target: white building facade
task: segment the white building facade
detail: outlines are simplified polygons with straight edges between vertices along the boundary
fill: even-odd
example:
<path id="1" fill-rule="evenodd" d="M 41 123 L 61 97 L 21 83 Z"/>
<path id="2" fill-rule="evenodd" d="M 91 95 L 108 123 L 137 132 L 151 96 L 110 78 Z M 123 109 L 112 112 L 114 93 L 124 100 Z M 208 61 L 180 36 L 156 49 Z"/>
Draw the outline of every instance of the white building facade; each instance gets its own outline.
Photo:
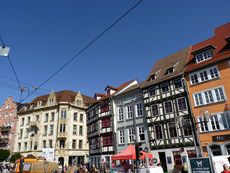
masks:
<path id="1" fill-rule="evenodd" d="M 37 157 L 42 157 L 42 150 L 45 148 L 54 148 L 53 159 L 55 161 L 57 161 L 63 165 L 75 164 L 79 164 L 87 162 L 88 152 L 87 134 L 86 121 L 86 116 L 85 111 L 88 106 L 93 102 L 93 98 L 68 90 L 58 92 L 54 93 L 53 91 L 48 95 L 40 96 L 35 98 L 32 102 L 27 104 L 19 111 L 18 116 L 18 121 L 16 133 L 15 142 L 14 152 L 19 152 L 25 156 L 31 154 Z"/>

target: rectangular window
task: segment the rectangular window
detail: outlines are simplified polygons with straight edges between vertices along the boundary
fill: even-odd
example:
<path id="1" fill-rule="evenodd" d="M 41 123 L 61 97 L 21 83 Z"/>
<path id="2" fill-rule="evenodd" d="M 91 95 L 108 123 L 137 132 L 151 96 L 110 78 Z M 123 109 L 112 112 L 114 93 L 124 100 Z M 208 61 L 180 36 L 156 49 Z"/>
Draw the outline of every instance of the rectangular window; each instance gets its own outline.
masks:
<path id="1" fill-rule="evenodd" d="M 76 149 L 76 140 L 73 140 L 72 143 L 72 149 Z"/>
<path id="2" fill-rule="evenodd" d="M 47 112 L 45 115 L 45 122 L 49 122 L 48 121 L 49 114 Z"/>
<path id="3" fill-rule="evenodd" d="M 170 91 L 169 90 L 169 84 L 168 83 L 164 83 L 162 84 L 161 85 L 161 89 L 163 93 L 166 92 Z"/>
<path id="4" fill-rule="evenodd" d="M 176 89 L 181 88 L 182 88 L 182 83 L 181 79 L 178 79 L 174 80 L 174 85 Z"/>
<path id="5" fill-rule="evenodd" d="M 119 133 L 119 140 L 120 138 L 119 142 L 120 144 L 124 144 L 125 143 L 125 139 L 124 130 L 120 130 Z"/>
<path id="6" fill-rule="evenodd" d="M 80 114 L 80 122 L 83 122 L 83 114 Z"/>
<path id="7" fill-rule="evenodd" d="M 208 90 L 202 91 L 198 93 L 194 93 L 193 96 L 195 104 L 195 106 L 199 106 L 208 104 L 213 103 L 217 103 L 223 101 L 225 101 L 225 96 L 223 86 L 215 88 L 213 88 Z"/>
<path id="8" fill-rule="evenodd" d="M 164 101 L 165 109 L 165 113 L 172 113 L 173 111 L 172 105 L 172 101 L 166 101 L 165 103 Z"/>
<path id="9" fill-rule="evenodd" d="M 196 63 L 199 63 L 208 59 L 212 58 L 212 53 L 210 49 L 208 50 L 207 50 L 201 53 L 195 55 L 196 61 Z"/>
<path id="10" fill-rule="evenodd" d="M 27 127 L 26 132 L 26 138 L 28 138 L 29 134 L 29 129 Z"/>
<path id="11" fill-rule="evenodd" d="M 217 115 L 212 115 L 210 118 L 210 119 L 212 130 L 220 130 L 220 126 Z"/>
<path id="12" fill-rule="evenodd" d="M 36 121 L 39 121 L 39 115 L 36 115 Z"/>
<path id="13" fill-rule="evenodd" d="M 189 120 L 185 120 L 183 127 L 183 132 L 184 136 L 192 136 L 192 128 L 191 124 Z"/>
<path id="14" fill-rule="evenodd" d="M 50 125 L 50 135 L 53 135 L 54 127 L 54 125 Z"/>
<path id="15" fill-rule="evenodd" d="M 20 129 L 20 140 L 22 138 L 23 134 L 23 129 Z"/>
<path id="16" fill-rule="evenodd" d="M 79 126 L 79 135 L 83 135 L 83 126 Z"/>
<path id="17" fill-rule="evenodd" d="M 43 144 L 43 148 L 46 148 L 46 141 L 44 139 Z"/>
<path id="18" fill-rule="evenodd" d="M 22 118 L 21 126 L 24 126 L 24 118 Z"/>
<path id="19" fill-rule="evenodd" d="M 208 122 L 202 118 L 201 117 L 197 117 L 199 126 L 200 126 L 200 132 L 205 132 L 209 130 L 208 127 Z"/>
<path id="20" fill-rule="evenodd" d="M 225 100 L 224 91 L 223 93 L 223 88 L 221 87 L 214 89 L 215 90 L 216 98 L 218 102 L 220 101 L 224 101 Z"/>
<path id="21" fill-rule="evenodd" d="M 151 106 L 151 110 L 152 116 L 158 116 L 159 114 L 158 105 L 156 104 L 152 105 Z"/>
<path id="22" fill-rule="evenodd" d="M 139 137 L 140 142 L 141 141 L 145 141 L 145 137 L 144 128 L 142 125 L 142 127 L 138 127 Z"/>
<path id="23" fill-rule="evenodd" d="M 177 131 L 175 123 L 168 123 L 169 134 L 170 138 L 174 138 L 177 137 Z"/>
<path id="24" fill-rule="evenodd" d="M 119 121 L 122 121 L 124 119 L 123 108 L 124 107 L 119 107 L 119 113 L 118 117 Z"/>
<path id="25" fill-rule="evenodd" d="M 82 140 L 79 140 L 79 149 L 82 149 Z"/>
<path id="26" fill-rule="evenodd" d="M 128 129 L 128 131 L 129 143 L 134 142 L 134 130 L 135 129 L 132 128 Z"/>
<path id="27" fill-rule="evenodd" d="M 77 126 L 75 125 L 73 125 L 73 134 L 76 135 L 77 133 Z"/>
<path id="28" fill-rule="evenodd" d="M 137 116 L 142 116 L 143 115 L 142 104 L 143 103 L 139 103 L 136 105 L 137 111 Z"/>
<path id="29" fill-rule="evenodd" d="M 195 84 L 199 83 L 198 82 L 198 79 L 197 74 L 192 75 L 190 77 L 190 81 L 192 85 Z"/>
<path id="30" fill-rule="evenodd" d="M 187 108 L 186 101 L 184 97 L 180 98 L 178 98 L 177 101 L 179 111 L 186 110 Z"/>
<path id="31" fill-rule="evenodd" d="M 209 91 L 205 91 L 204 94 L 205 94 L 205 98 L 207 105 L 209 103 L 213 103 L 214 101 L 213 97 L 212 92 L 210 89 Z"/>
<path id="32" fill-rule="evenodd" d="M 100 110 L 101 108 L 101 113 L 109 111 L 109 103 L 108 103 L 101 105 L 101 106 Z"/>
<path id="33" fill-rule="evenodd" d="M 46 137 L 47 133 L 47 126 L 44 126 L 44 134 Z"/>
<path id="34" fill-rule="evenodd" d="M 49 140 L 49 147 L 52 148 L 53 148 L 52 141 L 53 140 Z"/>
<path id="35" fill-rule="evenodd" d="M 212 80 L 216 78 L 219 78 L 220 76 L 218 71 L 218 67 L 217 66 L 213 66 L 213 67 L 206 68 L 199 71 L 197 71 L 189 75 L 190 77 L 190 84 L 192 85 L 205 82 L 206 81 Z"/>
<path id="36" fill-rule="evenodd" d="M 110 117 L 105 118 L 101 119 L 101 124 L 102 122 L 101 126 L 102 124 L 102 128 L 106 128 L 111 127 L 111 121 Z"/>
<path id="37" fill-rule="evenodd" d="M 195 95 L 194 93 L 195 101 L 195 105 L 198 106 L 205 104 L 203 103 L 203 99 L 201 93 L 196 93 Z"/>
<path id="38" fill-rule="evenodd" d="M 27 142 L 25 142 L 24 145 L 24 151 L 27 151 Z"/>
<path id="39" fill-rule="evenodd" d="M 21 151 L 21 143 L 18 143 L 18 151 Z"/>
<path id="40" fill-rule="evenodd" d="M 161 125 L 156 125 L 154 126 L 155 130 L 155 135 L 156 139 L 162 139 L 163 138 L 162 129 Z"/>
<path id="41" fill-rule="evenodd" d="M 156 88 L 154 87 L 150 88 L 149 89 L 149 96 L 155 96 L 156 94 Z"/>
<path id="42" fill-rule="evenodd" d="M 74 113 L 74 121 L 77 121 L 77 113 Z"/>
<path id="43" fill-rule="evenodd" d="M 27 125 L 31 124 L 30 123 L 30 117 L 28 117 L 27 121 Z"/>
<path id="44" fill-rule="evenodd" d="M 55 115 L 53 111 L 51 114 L 51 121 L 55 121 L 54 120 Z"/>
<path id="45" fill-rule="evenodd" d="M 133 117 L 132 106 L 133 105 L 129 105 L 128 107 L 127 105 L 127 113 L 128 117 L 127 118 L 129 119 Z"/>
<path id="46" fill-rule="evenodd" d="M 66 118 L 66 110 L 61 110 L 61 119 Z"/>

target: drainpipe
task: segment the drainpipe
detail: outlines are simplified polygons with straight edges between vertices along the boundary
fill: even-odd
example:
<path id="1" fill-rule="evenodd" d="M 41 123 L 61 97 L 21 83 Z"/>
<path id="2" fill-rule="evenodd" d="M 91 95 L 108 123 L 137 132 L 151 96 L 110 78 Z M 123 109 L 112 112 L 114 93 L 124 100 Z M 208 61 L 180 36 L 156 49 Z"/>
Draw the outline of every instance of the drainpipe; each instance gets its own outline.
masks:
<path id="1" fill-rule="evenodd" d="M 193 128 L 193 132 L 191 133 L 193 133 L 194 141 L 194 145 L 196 149 L 197 158 L 198 157 L 202 157 L 203 155 L 202 153 L 200 141 L 197 128 L 196 123 L 192 109 L 190 99 L 187 83 L 186 79 L 185 78 L 184 74 L 182 74 L 182 78 L 184 86 L 185 91 L 187 95 L 187 98 L 189 99 L 186 99 L 187 101 L 191 116 L 192 124 Z M 197 145 L 198 142 L 198 147 Z"/>

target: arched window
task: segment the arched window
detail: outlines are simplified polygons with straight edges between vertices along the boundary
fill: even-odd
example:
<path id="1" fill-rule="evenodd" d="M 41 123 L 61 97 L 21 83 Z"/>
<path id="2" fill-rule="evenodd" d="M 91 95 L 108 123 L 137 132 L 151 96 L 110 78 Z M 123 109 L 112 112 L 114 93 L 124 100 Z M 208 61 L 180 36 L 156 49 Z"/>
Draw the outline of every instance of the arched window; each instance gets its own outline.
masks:
<path id="1" fill-rule="evenodd" d="M 222 155 L 222 153 L 221 149 L 219 145 L 213 144 L 215 145 L 211 145 L 210 148 L 211 151 L 213 156 L 217 156 Z"/>

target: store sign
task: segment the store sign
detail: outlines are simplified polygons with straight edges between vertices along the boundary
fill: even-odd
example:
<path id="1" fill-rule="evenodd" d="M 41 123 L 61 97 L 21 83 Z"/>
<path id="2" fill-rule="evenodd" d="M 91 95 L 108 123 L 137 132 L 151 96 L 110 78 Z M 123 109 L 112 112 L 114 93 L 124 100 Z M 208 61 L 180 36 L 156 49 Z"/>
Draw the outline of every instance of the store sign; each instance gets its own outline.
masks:
<path id="1" fill-rule="evenodd" d="M 223 141 L 230 140 L 230 135 L 222 135 L 218 136 L 213 136 L 212 139 L 213 137 L 213 141 Z"/>
<path id="2" fill-rule="evenodd" d="M 209 158 L 191 158 L 190 160 L 191 172 L 194 173 L 212 173 L 211 167 L 210 160 Z"/>

